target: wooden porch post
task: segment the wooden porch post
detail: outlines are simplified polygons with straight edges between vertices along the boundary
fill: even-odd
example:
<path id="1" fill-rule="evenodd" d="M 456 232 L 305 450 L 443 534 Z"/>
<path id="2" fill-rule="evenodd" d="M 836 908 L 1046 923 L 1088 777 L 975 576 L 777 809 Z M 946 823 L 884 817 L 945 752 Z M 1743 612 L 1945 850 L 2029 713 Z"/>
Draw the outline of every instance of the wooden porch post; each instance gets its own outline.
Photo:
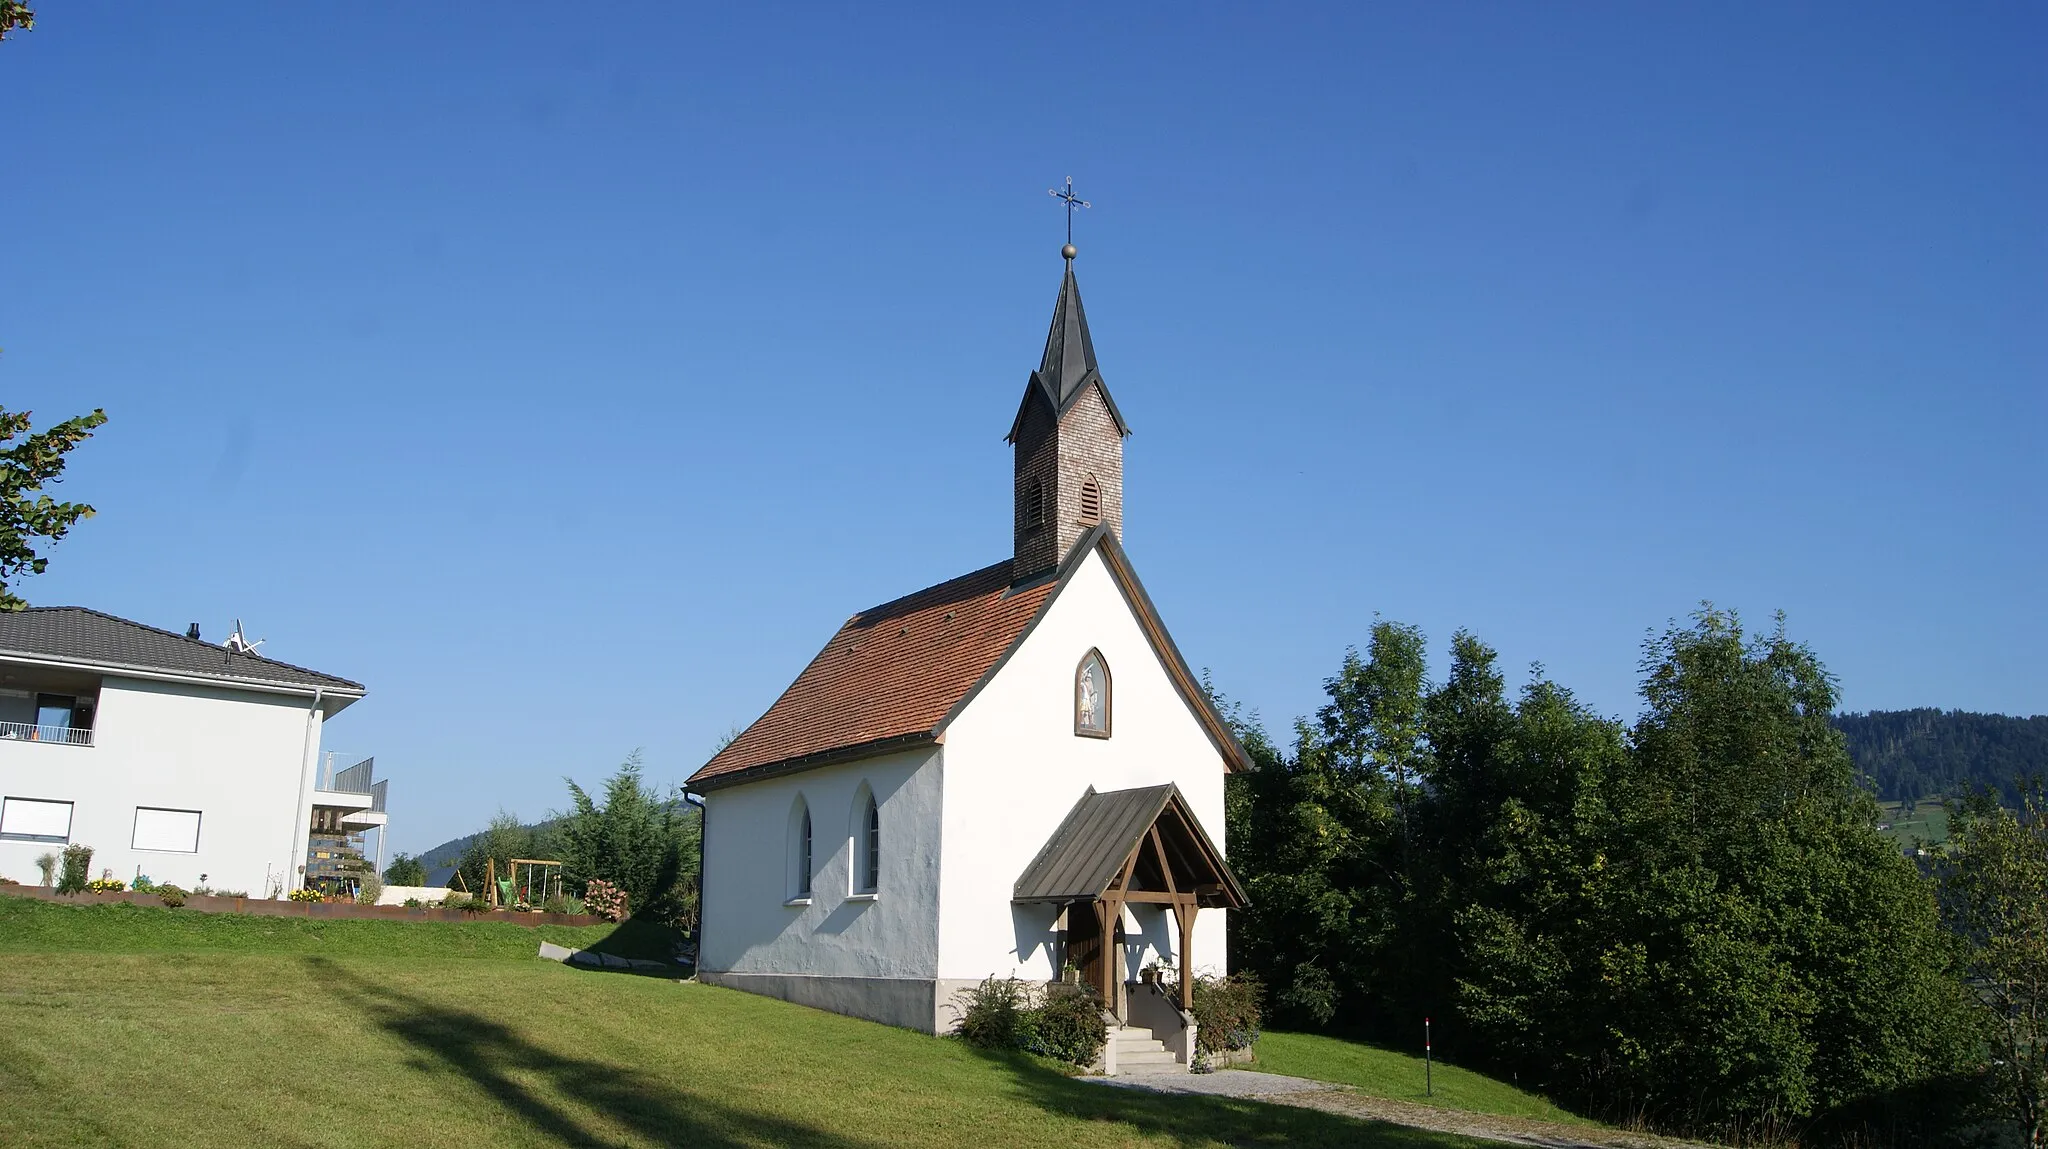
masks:
<path id="1" fill-rule="evenodd" d="M 1193 967 L 1191 950 L 1194 921 L 1199 908 L 1191 896 L 1184 901 L 1177 899 L 1173 906 L 1176 922 L 1179 928 L 1180 1007 L 1184 1012 L 1192 1010 Z"/>
<path id="2" fill-rule="evenodd" d="M 1116 950 L 1114 944 L 1114 927 L 1120 915 L 1120 908 L 1112 899 L 1105 897 L 1097 899 L 1095 906 L 1101 930 L 1100 951 L 1101 984 L 1097 987 L 1101 991 L 1104 1007 L 1113 1011 L 1116 1003 L 1116 966 L 1121 962 L 1121 955 Z"/>

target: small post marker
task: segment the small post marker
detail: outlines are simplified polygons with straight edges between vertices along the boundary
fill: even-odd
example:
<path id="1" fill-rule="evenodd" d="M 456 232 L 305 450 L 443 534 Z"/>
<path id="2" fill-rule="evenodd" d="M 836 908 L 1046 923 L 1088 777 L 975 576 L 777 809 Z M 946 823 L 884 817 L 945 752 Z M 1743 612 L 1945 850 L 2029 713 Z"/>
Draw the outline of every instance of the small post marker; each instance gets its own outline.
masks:
<path id="1" fill-rule="evenodd" d="M 1433 1096 L 1431 1018 L 1425 1017 L 1425 1072 L 1426 1096 Z"/>

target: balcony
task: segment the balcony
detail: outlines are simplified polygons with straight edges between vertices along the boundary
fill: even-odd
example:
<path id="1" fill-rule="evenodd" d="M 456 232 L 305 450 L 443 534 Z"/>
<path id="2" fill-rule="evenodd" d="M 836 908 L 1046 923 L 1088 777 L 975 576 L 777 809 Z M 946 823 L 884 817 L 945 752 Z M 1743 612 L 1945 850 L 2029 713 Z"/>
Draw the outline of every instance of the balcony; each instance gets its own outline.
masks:
<path id="1" fill-rule="evenodd" d="M 335 756 L 331 751 L 312 799 L 314 829 L 330 832 L 355 832 L 384 827 L 388 822 L 385 804 L 387 781 L 373 779 L 374 759 L 367 759 L 343 770 L 333 770 L 332 761 Z"/>
<path id="2" fill-rule="evenodd" d="M 95 744 L 94 728 L 101 684 L 98 675 L 0 660 L 0 744 L 34 743 L 44 745 L 91 747 Z"/>
<path id="3" fill-rule="evenodd" d="M 7 721 L 0 721 L 0 741 L 26 741 L 57 745 L 80 746 L 92 747 L 94 731 L 89 727 L 80 727 L 63 724 Z"/>

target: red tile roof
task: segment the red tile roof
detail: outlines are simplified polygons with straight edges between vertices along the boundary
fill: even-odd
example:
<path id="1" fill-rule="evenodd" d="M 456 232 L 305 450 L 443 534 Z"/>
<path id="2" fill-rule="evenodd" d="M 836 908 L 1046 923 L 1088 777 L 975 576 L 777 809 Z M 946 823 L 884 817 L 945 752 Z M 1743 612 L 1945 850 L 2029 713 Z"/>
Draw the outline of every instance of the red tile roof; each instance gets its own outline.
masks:
<path id="1" fill-rule="evenodd" d="M 859 613 L 843 626 L 767 711 L 690 778 L 691 786 L 747 771 L 851 748 L 930 735 L 1015 643 L 1057 585 L 1050 577 L 1012 591 L 1012 562 L 1007 560 Z"/>

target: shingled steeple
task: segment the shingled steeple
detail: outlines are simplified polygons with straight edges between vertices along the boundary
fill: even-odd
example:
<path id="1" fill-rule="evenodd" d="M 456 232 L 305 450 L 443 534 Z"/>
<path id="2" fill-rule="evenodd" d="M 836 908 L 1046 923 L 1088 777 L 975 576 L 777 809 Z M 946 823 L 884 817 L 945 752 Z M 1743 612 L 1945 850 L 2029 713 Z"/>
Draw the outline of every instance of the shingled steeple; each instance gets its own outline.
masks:
<path id="1" fill-rule="evenodd" d="M 1040 366 L 1032 374 L 1007 439 L 1015 448 L 1015 527 L 1014 576 L 1020 580 L 1054 568 L 1078 539 L 1102 523 L 1121 539 L 1122 497 L 1122 438 L 1130 433 L 1100 374 L 1074 270 L 1074 246 L 1064 247 L 1065 270 Z"/>

